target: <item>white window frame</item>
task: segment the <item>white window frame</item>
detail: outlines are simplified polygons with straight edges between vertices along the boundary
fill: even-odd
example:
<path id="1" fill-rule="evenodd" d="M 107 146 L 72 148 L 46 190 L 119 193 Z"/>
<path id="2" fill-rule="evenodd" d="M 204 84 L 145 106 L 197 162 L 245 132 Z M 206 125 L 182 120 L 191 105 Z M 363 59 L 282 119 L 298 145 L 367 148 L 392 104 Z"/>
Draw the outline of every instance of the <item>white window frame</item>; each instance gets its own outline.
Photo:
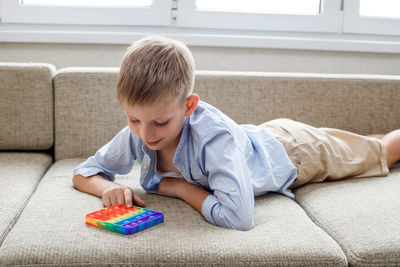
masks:
<path id="1" fill-rule="evenodd" d="M 274 14 L 244 13 L 236 12 L 212 11 L 197 10 L 195 0 L 178 0 L 177 24 L 179 27 L 192 28 L 232 29 L 249 30 L 305 32 L 338 32 L 341 25 L 339 11 L 340 13 L 341 0 L 321 0 L 321 13 L 313 15 L 296 15 Z"/>
<path id="2" fill-rule="evenodd" d="M 171 13 L 171 2 L 164 0 L 153 0 L 153 5 L 150 7 L 83 7 L 46 6 L 38 5 L 21 5 L 19 0 L 2 0 L 0 11 L 2 23 L 50 24 L 81 25 L 170 25 Z"/>
<path id="3" fill-rule="evenodd" d="M 217 15 L 198 12 L 193 8 L 194 0 L 154 0 L 153 9 L 146 13 L 141 9 L 134 8 L 130 10 L 122 9 L 103 9 L 96 13 L 91 9 L 82 9 L 80 14 L 75 8 L 66 15 L 59 14 L 65 11 L 65 7 L 48 9 L 30 9 L 21 15 L 15 4 L 19 0 L 0 0 L 0 42 L 9 43 L 42 43 L 117 44 L 129 45 L 134 41 L 150 34 L 156 34 L 167 35 L 180 40 L 190 46 L 232 47 L 248 48 L 292 49 L 299 50 L 375 52 L 380 53 L 400 53 L 400 33 L 396 24 L 391 23 L 374 27 L 369 24 L 357 29 L 357 19 L 362 22 L 359 18 L 351 18 L 350 13 L 359 13 L 359 0 L 322 0 L 322 14 L 307 17 L 294 15 L 268 15 L 261 19 L 261 23 L 255 23 L 255 14 L 242 14 L 235 12 L 226 12 L 220 13 L 221 17 Z M 58 20 L 68 15 L 72 21 Z M 378 23 L 383 20 L 374 18 L 378 21 L 368 21 L 371 23 Z M 82 18 L 76 21 L 76 17 Z"/>
<path id="4" fill-rule="evenodd" d="M 360 0 L 350 0 L 344 1 L 343 28 L 344 33 L 370 34 L 385 35 L 400 35 L 400 19 L 362 16 L 359 14 L 360 6 Z"/>

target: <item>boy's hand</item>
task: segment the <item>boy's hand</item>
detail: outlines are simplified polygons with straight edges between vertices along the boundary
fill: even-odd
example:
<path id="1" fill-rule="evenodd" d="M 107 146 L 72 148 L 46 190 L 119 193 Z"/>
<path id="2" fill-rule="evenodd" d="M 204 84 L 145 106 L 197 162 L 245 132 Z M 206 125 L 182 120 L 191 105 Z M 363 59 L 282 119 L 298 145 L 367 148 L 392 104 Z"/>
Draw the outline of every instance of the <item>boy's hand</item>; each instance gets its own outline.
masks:
<path id="1" fill-rule="evenodd" d="M 115 184 L 115 185 L 111 187 L 106 189 L 102 194 L 102 198 L 103 202 L 106 207 L 118 204 L 126 204 L 127 207 L 131 207 L 134 203 L 140 206 L 144 207 L 146 203 L 138 196 L 134 193 L 132 189 L 126 186 Z"/>
<path id="2" fill-rule="evenodd" d="M 183 179 L 171 178 L 167 177 L 163 177 L 159 185 L 158 190 L 158 194 L 164 196 L 168 197 L 172 197 L 179 198 L 178 192 L 179 188 L 182 184 L 188 183 Z"/>
<path id="3" fill-rule="evenodd" d="M 179 198 L 185 201 L 199 212 L 201 213 L 202 204 L 207 197 L 210 193 L 198 186 L 190 183 L 183 179 L 172 178 L 164 177 L 161 181 L 158 188 L 158 194 L 163 196 Z"/>

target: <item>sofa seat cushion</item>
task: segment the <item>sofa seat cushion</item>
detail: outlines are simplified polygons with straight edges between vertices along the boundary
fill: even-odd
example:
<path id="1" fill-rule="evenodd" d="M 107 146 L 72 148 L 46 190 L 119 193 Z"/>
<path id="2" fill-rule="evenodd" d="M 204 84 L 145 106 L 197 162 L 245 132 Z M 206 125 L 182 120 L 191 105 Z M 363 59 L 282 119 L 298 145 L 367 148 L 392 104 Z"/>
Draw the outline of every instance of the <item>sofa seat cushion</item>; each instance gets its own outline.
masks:
<path id="1" fill-rule="evenodd" d="M 0 196 L 0 245 L 10 230 L 18 219 L 20 214 L 25 207 L 40 180 L 46 171 L 50 166 L 52 162 L 52 158 L 48 155 L 43 153 L 28 153 L 6 152 L 0 152 L 0 187 L 1 191 Z"/>
<path id="2" fill-rule="evenodd" d="M 139 265 L 173 265 L 180 266 L 185 264 L 238 266 L 249 265 L 283 265 L 346 266 L 347 262 L 344 254 L 336 242 L 320 228 L 315 225 L 297 203 L 286 197 L 274 194 L 257 198 L 255 210 L 255 227 L 247 232 L 225 229 L 208 224 L 200 214 L 183 201 L 145 193 L 138 181 L 140 166 L 136 165 L 131 173 L 125 176 L 117 176 L 117 181 L 130 186 L 146 201 L 147 208 L 165 213 L 165 222 L 130 236 L 126 236 L 94 227 L 85 224 L 85 214 L 104 208 L 99 198 L 80 192 L 72 187 L 72 169 L 83 160 L 69 159 L 56 162 L 47 173 L 20 218 L 0 249 L 0 265 L 114 265 L 132 264 Z"/>
<path id="3" fill-rule="evenodd" d="M 342 181 L 308 185 L 298 189 L 295 193 L 297 201 L 305 210 L 314 222 L 327 232 L 330 236 L 339 243 L 346 255 L 350 265 L 377 266 L 400 265 L 400 168 L 393 168 L 389 177 L 382 177 L 344 180 Z"/>

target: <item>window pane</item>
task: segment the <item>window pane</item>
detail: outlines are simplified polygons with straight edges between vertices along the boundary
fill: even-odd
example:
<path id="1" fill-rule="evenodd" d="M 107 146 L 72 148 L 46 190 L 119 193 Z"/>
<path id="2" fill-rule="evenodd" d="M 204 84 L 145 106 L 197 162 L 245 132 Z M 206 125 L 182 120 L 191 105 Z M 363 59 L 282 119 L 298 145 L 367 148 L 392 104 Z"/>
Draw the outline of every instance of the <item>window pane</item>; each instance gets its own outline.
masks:
<path id="1" fill-rule="evenodd" d="M 363 16 L 384 17 L 400 18 L 400 1 L 398 0 L 379 0 L 381 1 L 373 0 L 360 0 L 360 15 Z"/>
<path id="2" fill-rule="evenodd" d="M 117 6 L 131 6 L 144 7 L 148 7 L 152 6 L 152 0 L 23 0 L 21 4 L 28 5 L 35 5 L 58 6 L 89 6 L 93 7 L 98 6 L 104 6 L 108 7 Z"/>
<path id="3" fill-rule="evenodd" d="M 214 11 L 218 11 L 241 12 L 250 13 L 293 14 L 320 14 L 320 0 L 244 0 L 197 0 L 196 3 L 197 8 L 201 10 Z"/>

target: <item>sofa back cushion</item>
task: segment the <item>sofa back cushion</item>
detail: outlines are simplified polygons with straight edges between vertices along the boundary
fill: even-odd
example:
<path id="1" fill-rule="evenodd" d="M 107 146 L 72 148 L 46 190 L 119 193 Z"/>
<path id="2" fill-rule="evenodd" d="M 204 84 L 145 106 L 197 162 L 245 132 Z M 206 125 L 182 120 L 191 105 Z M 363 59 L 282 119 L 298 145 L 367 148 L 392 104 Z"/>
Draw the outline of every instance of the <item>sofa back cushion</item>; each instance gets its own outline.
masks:
<path id="1" fill-rule="evenodd" d="M 400 76 L 380 75 L 359 75 L 280 73 L 203 72 L 196 81 L 196 89 L 204 99 L 216 106 L 240 123 L 247 123 L 258 124 L 270 120 L 284 117 L 310 124 L 317 127 L 324 127 L 337 128 L 361 134 L 384 133 L 400 127 L 399 105 L 400 97 Z"/>
<path id="2" fill-rule="evenodd" d="M 43 150 L 51 148 L 54 142 L 54 125 L 53 102 L 53 77 L 55 73 L 55 67 L 48 64 L 44 64 L 4 63 L 0 63 L 0 150 Z"/>
<path id="3" fill-rule="evenodd" d="M 118 68 L 66 68 L 58 71 L 54 79 L 55 95 L 55 160 L 79 157 L 87 157 L 93 154 L 103 145 L 108 141 L 121 129 L 126 125 L 126 119 L 124 115 L 123 110 L 116 98 L 116 89 L 118 73 Z"/>
<path id="4" fill-rule="evenodd" d="M 287 117 L 319 127 L 331 127 L 344 129 L 363 134 L 385 132 L 400 127 L 400 120 L 398 103 L 400 103 L 400 77 L 393 76 L 301 74 L 220 72 L 196 72 L 195 92 L 199 94 L 201 99 L 219 108 L 237 122 L 257 124 L 280 117 Z M 56 125 L 55 156 L 57 160 L 78 157 L 88 157 L 113 137 L 127 123 L 122 108 L 116 99 L 116 89 L 118 68 L 67 68 L 59 71 L 55 78 L 55 121 Z"/>

